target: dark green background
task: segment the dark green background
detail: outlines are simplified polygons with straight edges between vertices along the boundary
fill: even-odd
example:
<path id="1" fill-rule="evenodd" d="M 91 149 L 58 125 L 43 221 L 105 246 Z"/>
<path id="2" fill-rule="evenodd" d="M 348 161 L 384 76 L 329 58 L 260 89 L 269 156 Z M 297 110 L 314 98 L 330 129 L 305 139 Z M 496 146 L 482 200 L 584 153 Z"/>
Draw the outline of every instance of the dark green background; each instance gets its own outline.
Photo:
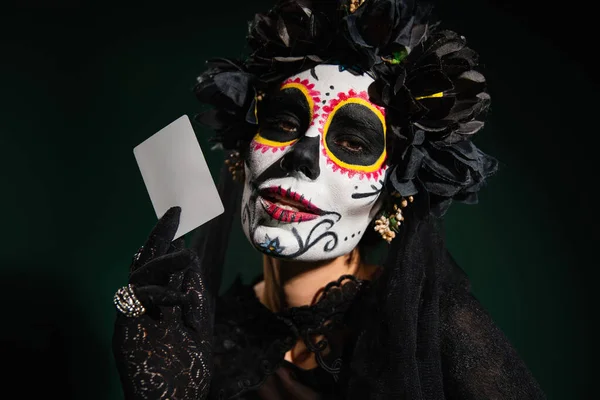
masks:
<path id="1" fill-rule="evenodd" d="M 174 5 L 153 9 L 86 10 L 82 5 L 4 12 L 0 18 L 0 119 L 2 246 L 0 259 L 2 363 L 10 371 L 3 381 L 23 399 L 54 394 L 79 399 L 119 399 L 121 395 L 110 347 L 114 311 L 111 300 L 116 289 L 126 283 L 129 260 L 156 220 L 132 153 L 133 147 L 184 113 L 192 116 L 199 108 L 190 90 L 209 56 L 241 56 L 247 21 L 270 1 L 238 2 L 214 2 L 202 9 Z M 438 12 L 445 26 L 464 34 L 481 56 L 493 101 L 488 125 L 475 142 L 501 161 L 501 169 L 483 192 L 479 206 L 454 205 L 447 217 L 448 246 L 471 278 L 475 293 L 526 361 L 550 399 L 588 398 L 594 379 L 591 372 L 591 329 L 598 262 L 594 250 L 597 218 L 590 189 L 598 182 L 594 175 L 598 86 L 587 63 L 589 53 L 581 13 L 576 20 L 569 10 L 552 10 L 516 7 L 514 2 L 469 1 L 439 5 Z M 237 272 L 249 279 L 259 272 L 259 257 L 246 242 L 236 224 L 224 281 L 227 285 Z M 197 133 L 215 175 L 221 154 L 207 151 L 209 132 L 197 128 Z"/>

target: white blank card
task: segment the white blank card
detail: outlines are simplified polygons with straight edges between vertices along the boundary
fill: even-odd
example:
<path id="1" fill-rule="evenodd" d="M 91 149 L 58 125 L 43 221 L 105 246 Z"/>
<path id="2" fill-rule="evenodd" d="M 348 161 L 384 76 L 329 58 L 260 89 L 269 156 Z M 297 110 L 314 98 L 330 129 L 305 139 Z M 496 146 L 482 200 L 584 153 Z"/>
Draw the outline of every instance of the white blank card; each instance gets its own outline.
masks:
<path id="1" fill-rule="evenodd" d="M 170 208 L 174 206 L 180 206 L 182 210 L 179 227 L 174 239 L 178 238 L 223 213 L 224 209 L 217 190 L 189 119 L 185 114 L 134 148 L 133 152 L 158 219 Z"/>

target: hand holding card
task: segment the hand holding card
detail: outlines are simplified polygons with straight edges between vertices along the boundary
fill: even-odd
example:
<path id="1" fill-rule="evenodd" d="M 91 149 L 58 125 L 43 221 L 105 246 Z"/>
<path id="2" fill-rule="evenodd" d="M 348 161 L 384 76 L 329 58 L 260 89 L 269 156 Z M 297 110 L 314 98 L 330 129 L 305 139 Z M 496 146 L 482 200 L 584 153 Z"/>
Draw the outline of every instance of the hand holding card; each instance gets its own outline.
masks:
<path id="1" fill-rule="evenodd" d="M 134 148 L 134 154 L 158 219 L 170 208 L 174 206 L 181 206 L 181 214 L 179 226 L 174 238 L 176 239 L 223 213 L 224 208 L 188 116 L 184 115 L 173 122 Z"/>

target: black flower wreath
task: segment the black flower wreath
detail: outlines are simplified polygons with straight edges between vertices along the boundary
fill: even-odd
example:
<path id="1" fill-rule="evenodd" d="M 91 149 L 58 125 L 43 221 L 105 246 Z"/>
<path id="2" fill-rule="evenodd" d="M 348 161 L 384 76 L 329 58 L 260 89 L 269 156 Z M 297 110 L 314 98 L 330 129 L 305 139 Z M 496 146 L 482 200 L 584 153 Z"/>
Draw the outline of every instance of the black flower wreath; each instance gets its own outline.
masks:
<path id="1" fill-rule="evenodd" d="M 471 137 L 483 127 L 482 117 L 489 106 L 490 100 L 483 75 L 476 71 L 477 54 L 466 46 L 465 38 L 451 31 L 441 31 L 427 23 L 430 7 L 415 0 L 347 0 L 337 1 L 285 0 L 278 3 L 266 14 L 258 14 L 252 23 L 247 38 L 252 53 L 243 61 L 219 59 L 208 61 L 208 68 L 198 79 L 195 92 L 199 100 L 214 107 L 197 116 L 197 121 L 216 130 L 215 141 L 227 149 L 245 150 L 257 130 L 257 102 L 261 95 L 288 77 L 322 63 L 336 64 L 352 72 L 370 74 L 375 80 L 369 91 L 372 102 L 387 108 L 386 119 L 389 133 L 388 148 L 390 170 L 387 175 L 386 188 L 403 196 L 427 193 L 429 210 L 436 215 L 443 215 L 453 200 L 471 203 L 477 202 L 477 192 L 497 167 L 496 160 L 480 151 L 471 141 Z"/>

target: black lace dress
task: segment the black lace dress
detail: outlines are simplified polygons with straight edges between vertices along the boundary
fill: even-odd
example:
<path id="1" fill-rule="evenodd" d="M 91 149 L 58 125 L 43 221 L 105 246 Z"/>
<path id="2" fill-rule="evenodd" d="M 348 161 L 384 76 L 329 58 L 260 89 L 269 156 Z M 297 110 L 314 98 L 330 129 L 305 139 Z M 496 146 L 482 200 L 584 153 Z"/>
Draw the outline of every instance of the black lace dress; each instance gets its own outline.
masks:
<path id="1" fill-rule="evenodd" d="M 441 353 L 425 355 L 441 361 L 443 380 L 441 387 L 434 380 L 421 382 L 419 391 L 413 396 L 406 388 L 404 393 L 394 392 L 394 386 L 377 388 L 379 394 L 374 395 L 372 380 L 358 381 L 365 359 L 372 359 L 361 344 L 365 335 L 364 323 L 368 320 L 364 313 L 371 315 L 378 312 L 375 301 L 377 282 L 362 281 L 350 276 L 344 276 L 326 287 L 319 301 L 315 305 L 287 309 L 280 313 L 273 313 L 257 300 L 252 284 L 246 287 L 238 279 L 231 288 L 218 302 L 213 345 L 214 370 L 209 399 L 346 399 L 350 398 L 461 399 L 543 399 L 544 395 L 522 361 L 473 296 L 466 291 L 447 293 L 440 302 L 442 318 L 439 335 Z M 285 360 L 284 355 L 301 338 L 310 350 L 315 353 L 318 368 L 304 370 Z M 402 360 L 402 354 L 389 355 L 366 376 L 372 375 L 379 367 L 383 372 L 395 366 L 384 365 L 391 359 Z M 436 371 L 436 363 L 428 362 L 424 356 L 417 355 L 419 367 Z M 411 387 L 410 378 L 398 374 L 397 385 Z M 376 351 L 387 351 L 384 340 Z M 457 269 L 457 278 L 465 276 Z"/>
<path id="2" fill-rule="evenodd" d="M 210 398 L 221 399 L 237 398 L 242 399 L 305 399 L 342 398 L 340 380 L 343 368 L 344 343 L 349 337 L 348 327 L 352 304 L 368 286 L 368 282 L 359 280 L 351 276 L 343 276 L 339 280 L 328 284 L 316 305 L 291 308 L 279 313 L 273 313 L 258 301 L 252 286 L 243 286 L 238 279 L 232 287 L 218 302 L 213 346 L 214 370 Z M 319 366 L 313 369 L 305 370 L 285 360 L 283 355 L 296 344 L 298 339 L 302 339 L 310 351 L 314 352 Z"/>
<path id="3" fill-rule="evenodd" d="M 237 281 L 226 294 L 217 299 L 213 310 L 209 288 L 218 285 L 205 285 L 211 265 L 220 265 L 223 251 L 198 251 L 206 256 L 202 262 L 185 251 L 168 254 L 148 263 L 180 261 L 181 266 L 193 261 L 193 266 L 168 283 L 170 289 L 182 289 L 186 300 L 182 307 L 162 306 L 163 318 L 157 318 L 150 312 L 138 318 L 128 318 L 118 314 L 113 339 L 113 348 L 127 399 L 374 399 L 441 400 L 544 399 L 544 394 L 520 357 L 471 292 L 468 278 L 456 264 L 446 249 L 440 228 L 429 218 L 419 220 L 415 218 L 406 223 L 400 239 L 393 242 L 380 274 L 370 282 L 346 276 L 328 285 L 316 305 L 288 309 L 275 314 L 263 306 L 256 297 L 252 286 L 246 286 Z M 300 340 L 314 353 L 318 367 L 304 371 L 284 360 L 284 355 Z"/>

